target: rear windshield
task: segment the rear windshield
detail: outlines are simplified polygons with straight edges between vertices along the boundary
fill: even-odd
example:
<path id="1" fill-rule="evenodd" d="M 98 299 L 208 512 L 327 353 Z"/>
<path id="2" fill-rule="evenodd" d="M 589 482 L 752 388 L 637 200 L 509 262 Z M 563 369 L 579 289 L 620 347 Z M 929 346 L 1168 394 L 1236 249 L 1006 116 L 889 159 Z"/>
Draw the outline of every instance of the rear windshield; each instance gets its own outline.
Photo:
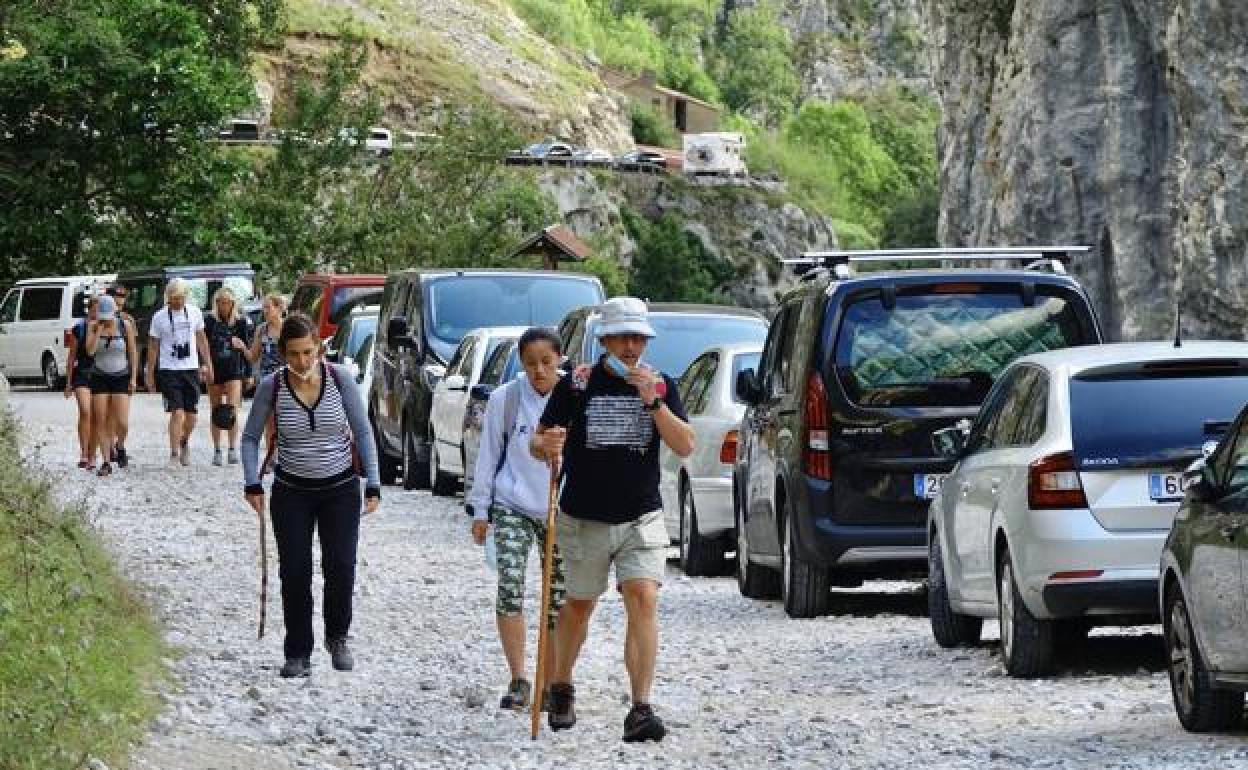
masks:
<path id="1" fill-rule="evenodd" d="M 1019 292 L 1012 287 L 1010 291 L 897 295 L 894 308 L 888 310 L 878 296 L 868 296 L 847 305 L 836 340 L 837 375 L 851 400 L 866 406 L 975 406 L 981 403 L 998 375 L 1014 360 L 1025 355 L 1094 342 L 1082 310 L 1084 303 L 1071 295 L 1044 295 L 1039 288 L 1033 306 L 1025 305 Z"/>
<path id="2" fill-rule="evenodd" d="M 330 317 L 333 318 L 340 312 L 345 304 L 356 298 L 366 294 L 375 293 L 379 292 L 380 288 L 376 286 L 356 286 L 350 287 L 345 286 L 334 289 L 330 310 Z"/>
<path id="3" fill-rule="evenodd" d="M 213 296 L 222 287 L 230 289 L 239 305 L 256 300 L 254 284 L 252 277 L 248 275 L 227 275 L 225 276 L 199 277 L 186 277 L 185 279 L 189 285 L 191 299 L 201 310 L 206 311 L 210 310 Z"/>
<path id="4" fill-rule="evenodd" d="M 428 334 L 435 353 L 444 361 L 448 361 L 465 334 L 475 329 L 490 326 L 554 326 L 571 310 L 580 306 L 601 304 L 603 298 L 599 284 L 582 278 L 536 275 L 466 275 L 434 279 L 429 285 L 426 309 Z"/>
<path id="5" fill-rule="evenodd" d="M 764 343 L 768 328 L 763 320 L 756 318 L 702 314 L 668 313 L 655 313 L 650 315 L 649 320 L 657 335 L 649 342 L 642 358 L 643 362 L 673 377 L 680 377 L 696 357 L 716 344 L 743 343 Z M 596 361 L 604 351 L 597 339 L 596 331 L 590 330 L 594 340 L 591 361 Z"/>
<path id="6" fill-rule="evenodd" d="M 377 324 L 377 316 L 359 316 L 350 323 L 350 335 L 345 348 L 342 354 L 355 360 L 365 341 L 374 335 Z"/>
<path id="7" fill-rule="evenodd" d="M 1238 374 L 1218 376 L 1183 376 L 1173 373 L 1166 376 L 1142 376 L 1099 379 L 1075 379 L 1070 382 L 1071 420 L 1073 448 L 1080 467 L 1089 470 L 1161 464 L 1182 464 L 1199 457 L 1204 443 L 1218 440 L 1248 400 L 1248 373 L 1240 369 Z"/>

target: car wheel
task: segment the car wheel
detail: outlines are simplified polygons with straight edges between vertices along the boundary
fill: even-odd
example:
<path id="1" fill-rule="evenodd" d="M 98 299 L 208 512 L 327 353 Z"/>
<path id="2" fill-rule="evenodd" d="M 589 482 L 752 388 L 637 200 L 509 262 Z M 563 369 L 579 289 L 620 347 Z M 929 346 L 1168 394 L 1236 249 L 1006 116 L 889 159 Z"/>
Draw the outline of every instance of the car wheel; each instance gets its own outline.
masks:
<path id="1" fill-rule="evenodd" d="M 725 555 L 722 541 L 704 538 L 698 530 L 696 507 L 693 495 L 687 483 L 682 481 L 679 496 L 680 526 L 680 566 L 687 576 L 710 576 L 718 574 L 722 567 Z"/>
<path id="2" fill-rule="evenodd" d="M 1086 644 L 1092 627 L 1089 622 L 1081 618 L 1059 620 L 1054 623 L 1054 638 L 1055 650 L 1061 650 L 1080 647 Z"/>
<path id="3" fill-rule="evenodd" d="M 402 445 L 403 449 L 402 466 L 402 485 L 405 490 L 422 489 L 429 483 L 428 458 L 423 463 L 417 459 L 417 454 L 414 436 L 405 424 L 402 430 Z"/>
<path id="4" fill-rule="evenodd" d="M 382 483 L 391 485 L 399 483 L 402 479 L 400 463 L 392 458 L 384 449 L 380 437 L 380 432 L 377 428 L 375 421 L 370 416 L 375 446 L 378 458 L 379 470 Z"/>
<path id="5" fill-rule="evenodd" d="M 980 641 L 983 622 L 981 618 L 955 612 L 951 606 L 944 568 L 941 548 L 938 536 L 933 532 L 929 549 L 928 603 L 930 622 L 933 635 L 940 646 L 946 648 L 973 646 Z"/>
<path id="6" fill-rule="evenodd" d="M 791 523 L 792 513 L 786 510 L 783 524 L 784 536 L 782 582 L 785 612 L 792 618 L 812 618 L 827 614 L 830 603 L 830 583 L 828 570 L 807 562 L 797 554 L 795 530 Z"/>
<path id="7" fill-rule="evenodd" d="M 454 495 L 456 488 L 456 478 L 442 471 L 440 465 L 436 437 L 430 435 L 430 443 L 428 466 L 429 475 L 428 484 L 433 496 L 446 497 Z"/>
<path id="8" fill-rule="evenodd" d="M 1244 692 L 1216 688 L 1199 651 L 1184 599 L 1178 589 L 1171 589 L 1166 596 L 1164 639 L 1167 653 L 1167 665 L 1176 713 L 1183 727 L 1190 732 L 1205 732 L 1230 730 L 1238 725 L 1242 719 L 1244 707 Z"/>
<path id="9" fill-rule="evenodd" d="M 1034 617 L 1024 603 L 1018 591 L 1008 550 L 1003 550 L 998 563 L 998 581 L 997 594 L 1002 656 L 1007 672 L 1015 678 L 1033 678 L 1046 674 L 1051 664 L 1054 645 L 1054 624 Z"/>
<path id="10" fill-rule="evenodd" d="M 741 509 L 734 496 L 734 517 L 737 536 L 736 565 L 736 575 L 739 591 L 743 597 L 754 599 L 775 599 L 781 595 L 780 575 L 774 570 L 751 562 L 749 556 L 749 546 Z"/>
<path id="11" fill-rule="evenodd" d="M 58 391 L 64 388 L 55 357 L 49 354 L 45 354 L 42 361 L 42 370 L 44 383 L 47 388 L 52 391 Z"/>

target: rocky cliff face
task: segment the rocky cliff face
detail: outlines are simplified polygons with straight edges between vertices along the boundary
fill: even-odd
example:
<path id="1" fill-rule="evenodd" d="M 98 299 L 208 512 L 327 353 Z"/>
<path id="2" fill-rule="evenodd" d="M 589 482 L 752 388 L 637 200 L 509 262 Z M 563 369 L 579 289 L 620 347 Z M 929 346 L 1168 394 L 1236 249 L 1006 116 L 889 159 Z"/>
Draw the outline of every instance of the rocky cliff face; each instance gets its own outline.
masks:
<path id="1" fill-rule="evenodd" d="M 837 240 L 830 219 L 808 213 L 791 203 L 782 202 L 771 183 L 722 184 L 715 180 L 694 181 L 670 176 L 610 174 L 561 170 L 541 173 L 538 185 L 556 201 L 562 218 L 579 236 L 612 250 L 627 266 L 636 248 L 622 226 L 621 208 L 628 206 L 655 220 L 667 213 L 678 214 L 685 222 L 685 230 L 698 238 L 710 253 L 733 264 L 738 277 L 723 289 L 734 304 L 769 311 L 775 308 L 777 297 L 796 284 L 792 271 L 783 269 L 779 260 L 799 256 L 803 251 L 836 248 Z"/>
<path id="2" fill-rule="evenodd" d="M 1242 339 L 1245 332 L 1245 239 L 1248 234 L 1248 180 L 1248 70 L 1243 63 L 1248 32 L 1248 5 L 1238 0 L 922 0 L 935 51 L 934 78 L 944 112 L 940 143 L 943 194 L 940 233 L 945 245 L 989 245 L 1062 242 L 1089 244 L 1094 253 L 1074 270 L 1096 299 L 1108 335 L 1116 339 L 1156 338 L 1172 334 L 1176 305 L 1182 304 L 1185 334 Z"/>

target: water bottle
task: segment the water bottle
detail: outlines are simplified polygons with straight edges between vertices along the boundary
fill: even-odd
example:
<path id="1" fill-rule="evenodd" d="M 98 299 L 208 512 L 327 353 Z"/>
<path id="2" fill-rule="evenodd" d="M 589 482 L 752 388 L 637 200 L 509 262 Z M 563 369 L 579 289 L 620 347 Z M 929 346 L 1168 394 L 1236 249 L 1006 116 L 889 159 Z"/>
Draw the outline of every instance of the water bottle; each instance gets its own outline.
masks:
<path id="1" fill-rule="evenodd" d="M 485 561 L 488 568 L 491 572 L 497 572 L 497 555 L 494 535 L 492 529 L 487 531 L 485 542 L 483 548 Z"/>

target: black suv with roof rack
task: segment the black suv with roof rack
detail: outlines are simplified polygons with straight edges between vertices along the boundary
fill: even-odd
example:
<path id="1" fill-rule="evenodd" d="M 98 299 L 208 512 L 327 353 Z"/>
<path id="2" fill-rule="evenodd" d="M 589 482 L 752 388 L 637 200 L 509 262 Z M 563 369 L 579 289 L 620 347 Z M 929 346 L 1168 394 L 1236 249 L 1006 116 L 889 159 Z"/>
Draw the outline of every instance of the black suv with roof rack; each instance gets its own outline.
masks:
<path id="1" fill-rule="evenodd" d="M 739 374 L 737 393 L 747 403 L 733 479 L 737 540 L 737 578 L 742 595 L 754 598 L 783 597 L 786 612 L 792 617 L 814 617 L 830 610 L 831 586 L 859 586 L 865 577 L 921 574 L 927 558 L 925 523 L 928 504 L 952 463 L 933 448 L 932 433 L 974 417 L 998 374 L 1014 359 L 1030 353 L 1102 342 L 1102 333 L 1087 293 L 1065 270 L 1066 262 L 1085 247 L 1013 247 L 988 249 L 914 249 L 889 251 L 813 253 L 793 261 L 804 282 L 784 297 L 769 332 L 758 370 Z M 855 264 L 898 263 L 907 268 L 855 273 Z M 1027 263 L 1023 269 L 987 269 L 971 264 L 1010 261 Z"/>

